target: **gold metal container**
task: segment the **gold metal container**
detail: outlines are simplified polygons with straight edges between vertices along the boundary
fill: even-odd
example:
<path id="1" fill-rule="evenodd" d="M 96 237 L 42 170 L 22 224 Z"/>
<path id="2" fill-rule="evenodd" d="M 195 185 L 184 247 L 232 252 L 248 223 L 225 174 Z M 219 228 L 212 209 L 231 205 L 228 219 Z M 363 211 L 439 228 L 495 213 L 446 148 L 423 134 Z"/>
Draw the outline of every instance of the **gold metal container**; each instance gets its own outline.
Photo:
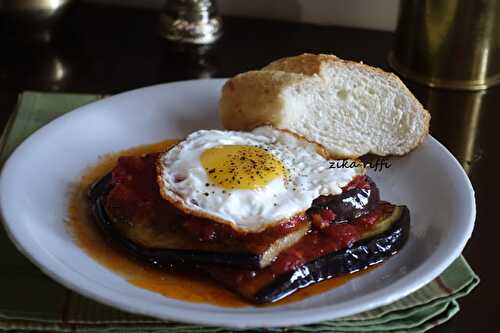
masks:
<path id="1" fill-rule="evenodd" d="M 466 173 L 470 173 L 471 170 L 482 157 L 482 149 L 484 144 L 480 145 L 479 140 L 479 134 L 480 130 L 485 124 L 484 112 L 488 107 L 490 96 L 488 90 L 466 91 L 435 89 L 424 87 L 419 88 L 418 98 L 425 108 L 431 112 L 433 126 L 432 131 L 453 154 L 462 165 Z M 453 110 L 454 116 L 450 117 L 450 110 Z M 487 144 L 495 145 L 497 143 L 492 142 Z"/>
<path id="2" fill-rule="evenodd" d="M 393 49 L 389 55 L 389 62 L 393 69 L 404 77 L 434 87 L 464 90 L 479 90 L 500 83 L 500 0 L 401 0 L 399 17 L 396 33 L 396 37 Z"/>

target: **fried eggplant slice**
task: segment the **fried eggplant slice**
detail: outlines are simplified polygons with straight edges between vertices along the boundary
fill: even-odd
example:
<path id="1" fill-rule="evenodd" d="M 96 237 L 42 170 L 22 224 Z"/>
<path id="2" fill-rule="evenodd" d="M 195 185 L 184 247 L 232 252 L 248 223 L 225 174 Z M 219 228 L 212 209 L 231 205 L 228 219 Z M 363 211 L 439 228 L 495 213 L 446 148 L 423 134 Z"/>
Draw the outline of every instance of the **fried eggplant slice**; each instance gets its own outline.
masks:
<path id="1" fill-rule="evenodd" d="M 346 186 L 341 194 L 332 196 L 324 196 L 320 197 L 314 201 L 308 213 L 312 214 L 322 209 L 328 209 L 336 213 L 335 221 L 342 221 L 351 220 L 353 219 L 367 213 L 379 203 L 380 197 L 378 188 L 369 176 L 362 176 L 353 180 L 350 184 Z"/>
<path id="2" fill-rule="evenodd" d="M 238 238 L 224 237 L 224 242 L 214 241 L 200 241 L 175 224 L 167 223 L 134 223 L 122 222 L 111 214 L 106 206 L 106 199 L 112 188 L 112 175 L 108 174 L 92 186 L 89 192 L 89 198 L 92 204 L 95 216 L 99 226 L 108 238 L 115 239 L 131 252 L 141 257 L 147 257 L 149 261 L 160 262 L 164 265 L 177 265 L 189 262 L 193 264 L 206 263 L 219 264 L 252 269 L 263 268 L 269 265 L 279 254 L 299 241 L 311 229 L 311 222 L 307 215 L 321 210 L 339 207 L 336 222 L 348 216 L 358 216 L 379 201 L 378 190 L 373 182 L 366 176 L 368 187 L 350 189 L 340 195 L 329 197 L 323 197 L 315 202 L 310 210 L 305 214 L 296 218 L 304 219 L 287 230 L 283 234 L 271 235 L 262 235 L 258 234 L 253 237 Z M 172 211 L 170 215 L 175 215 L 176 211 Z M 141 253 L 136 253 L 138 249 L 142 249 Z"/>
<path id="3" fill-rule="evenodd" d="M 360 240 L 350 246 L 323 256 L 299 266 L 288 272 L 277 274 L 270 268 L 257 271 L 239 271 L 222 267 L 205 267 L 205 271 L 213 278 L 252 303 L 261 304 L 275 302 L 307 286 L 332 278 L 360 271 L 369 267 L 383 262 L 401 250 L 408 238 L 410 226 L 410 215 L 407 206 L 396 206 L 393 212 L 374 225 L 374 228 L 362 235 Z"/>
<path id="4" fill-rule="evenodd" d="M 269 265 L 278 254 L 298 241 L 305 235 L 310 228 L 310 222 L 306 221 L 292 231 L 270 242 L 268 246 L 263 242 L 247 245 L 243 248 L 236 239 L 233 246 L 229 243 L 205 242 L 200 242 L 190 237 L 182 230 L 178 228 L 161 227 L 157 224 L 152 226 L 145 224 L 134 225 L 126 223 L 117 222 L 109 215 L 105 204 L 106 196 L 110 189 L 111 175 L 108 174 L 92 186 L 89 192 L 89 197 L 97 224 L 106 237 L 113 240 L 133 255 L 146 261 L 164 266 L 182 266 L 205 263 L 226 265 L 237 267 L 258 269 Z"/>

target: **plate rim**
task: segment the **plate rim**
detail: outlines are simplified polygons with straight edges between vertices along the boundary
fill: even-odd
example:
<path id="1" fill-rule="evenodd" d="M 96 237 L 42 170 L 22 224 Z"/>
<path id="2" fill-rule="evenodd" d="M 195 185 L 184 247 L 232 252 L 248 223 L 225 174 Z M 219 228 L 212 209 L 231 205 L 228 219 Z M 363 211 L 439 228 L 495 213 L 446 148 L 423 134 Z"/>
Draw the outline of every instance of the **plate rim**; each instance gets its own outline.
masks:
<path id="1" fill-rule="evenodd" d="M 173 320 L 187 323 L 243 329 L 262 327 L 277 327 L 310 324 L 316 322 L 344 317 L 365 311 L 388 304 L 404 297 L 422 287 L 443 272 L 461 253 L 467 242 L 470 238 L 475 224 L 476 210 L 475 194 L 471 182 L 462 167 L 456 159 L 439 141 L 428 135 L 427 139 L 431 145 L 436 145 L 442 153 L 446 154 L 447 159 L 451 160 L 467 189 L 466 194 L 471 207 L 467 218 L 468 222 L 466 232 L 462 237 L 459 246 L 455 247 L 447 258 L 431 269 L 420 273 L 426 267 L 422 265 L 393 285 L 401 284 L 405 292 L 393 293 L 388 296 L 377 295 L 378 291 L 368 294 L 373 296 L 369 302 L 359 305 L 353 310 L 353 306 L 342 309 L 336 309 L 333 315 L 330 310 L 335 304 L 321 306 L 321 312 L 316 306 L 312 309 L 285 309 L 286 316 L 276 316 L 277 311 L 271 311 L 267 313 L 240 313 L 220 312 L 215 316 L 194 316 L 193 310 L 180 308 L 176 309 L 167 304 L 170 309 L 169 314 L 151 307 L 134 306 L 133 297 L 121 294 L 117 299 L 115 291 L 103 290 L 95 291 L 90 288 L 82 287 L 71 281 L 71 274 L 74 274 L 73 269 L 65 265 L 42 247 L 30 248 L 27 234 L 18 234 L 15 230 L 15 223 L 7 222 L 14 220 L 5 206 L 5 195 L 6 179 L 12 171 L 11 165 L 22 155 L 22 151 L 46 131 L 50 131 L 53 126 L 71 119 L 105 101 L 109 102 L 122 96 L 146 92 L 152 88 L 183 84 L 200 84 L 206 82 L 222 83 L 227 79 L 219 78 L 217 79 L 188 80 L 171 82 L 144 87 L 120 93 L 110 97 L 92 102 L 60 116 L 43 126 L 28 137 L 14 150 L 3 166 L 0 176 L 0 209 L 4 227 L 9 238 L 18 250 L 45 274 L 62 285 L 78 293 L 104 304 L 129 312 L 154 317 L 165 320 Z M 409 276 L 421 277 L 407 282 Z M 199 312 L 209 313 L 209 309 L 200 309 Z M 94 282 L 85 278 L 90 284 Z"/>

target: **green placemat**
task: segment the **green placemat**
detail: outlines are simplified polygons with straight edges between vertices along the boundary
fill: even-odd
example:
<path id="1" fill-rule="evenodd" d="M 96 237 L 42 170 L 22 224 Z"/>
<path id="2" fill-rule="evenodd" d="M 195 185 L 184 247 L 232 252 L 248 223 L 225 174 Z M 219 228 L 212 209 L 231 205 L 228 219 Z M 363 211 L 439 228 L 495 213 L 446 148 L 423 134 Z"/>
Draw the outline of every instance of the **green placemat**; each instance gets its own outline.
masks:
<path id="1" fill-rule="evenodd" d="M 161 321 L 120 311 L 98 303 L 72 292 L 56 283 L 44 275 L 17 251 L 1 229 L 0 234 L 0 311 L 0 331 L 25 332 L 43 331 L 52 332 L 156 332 L 161 333 L 216 332 L 231 332 L 227 329 Z M 461 255 L 439 278 L 414 293 L 392 304 L 346 318 L 309 325 L 268 330 L 270 331 L 334 333 L 339 332 L 423 332 L 446 321 L 459 311 L 458 298 L 466 295 L 479 283 L 479 279 Z M 35 92 L 25 92 L 20 97 L 17 109 L 11 118 L 0 140 L 1 148 L 0 160 L 4 161 L 17 146 L 28 136 L 37 129 L 57 117 L 77 107 L 103 97 L 96 95 L 40 93 Z"/>

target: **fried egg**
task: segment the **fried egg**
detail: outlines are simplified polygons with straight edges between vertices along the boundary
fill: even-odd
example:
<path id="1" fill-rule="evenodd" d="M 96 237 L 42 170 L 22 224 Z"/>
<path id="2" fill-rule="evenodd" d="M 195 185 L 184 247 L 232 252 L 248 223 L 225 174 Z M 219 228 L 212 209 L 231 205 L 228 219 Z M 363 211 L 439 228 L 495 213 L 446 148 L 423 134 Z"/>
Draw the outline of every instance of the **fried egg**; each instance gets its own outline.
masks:
<path id="1" fill-rule="evenodd" d="M 224 223 L 241 232 L 258 232 L 294 216 L 310 208 L 313 200 L 322 195 L 334 195 L 342 192 L 341 188 L 349 183 L 355 176 L 364 174 L 365 170 L 362 165 L 351 168 L 330 168 L 330 163 L 320 152 L 317 145 L 304 140 L 290 133 L 273 128 L 268 125 L 249 132 L 211 130 L 202 130 L 195 132 L 166 152 L 160 155 L 157 165 L 158 173 L 158 182 L 162 196 L 178 208 L 191 215 L 206 218 L 219 223 Z"/>

